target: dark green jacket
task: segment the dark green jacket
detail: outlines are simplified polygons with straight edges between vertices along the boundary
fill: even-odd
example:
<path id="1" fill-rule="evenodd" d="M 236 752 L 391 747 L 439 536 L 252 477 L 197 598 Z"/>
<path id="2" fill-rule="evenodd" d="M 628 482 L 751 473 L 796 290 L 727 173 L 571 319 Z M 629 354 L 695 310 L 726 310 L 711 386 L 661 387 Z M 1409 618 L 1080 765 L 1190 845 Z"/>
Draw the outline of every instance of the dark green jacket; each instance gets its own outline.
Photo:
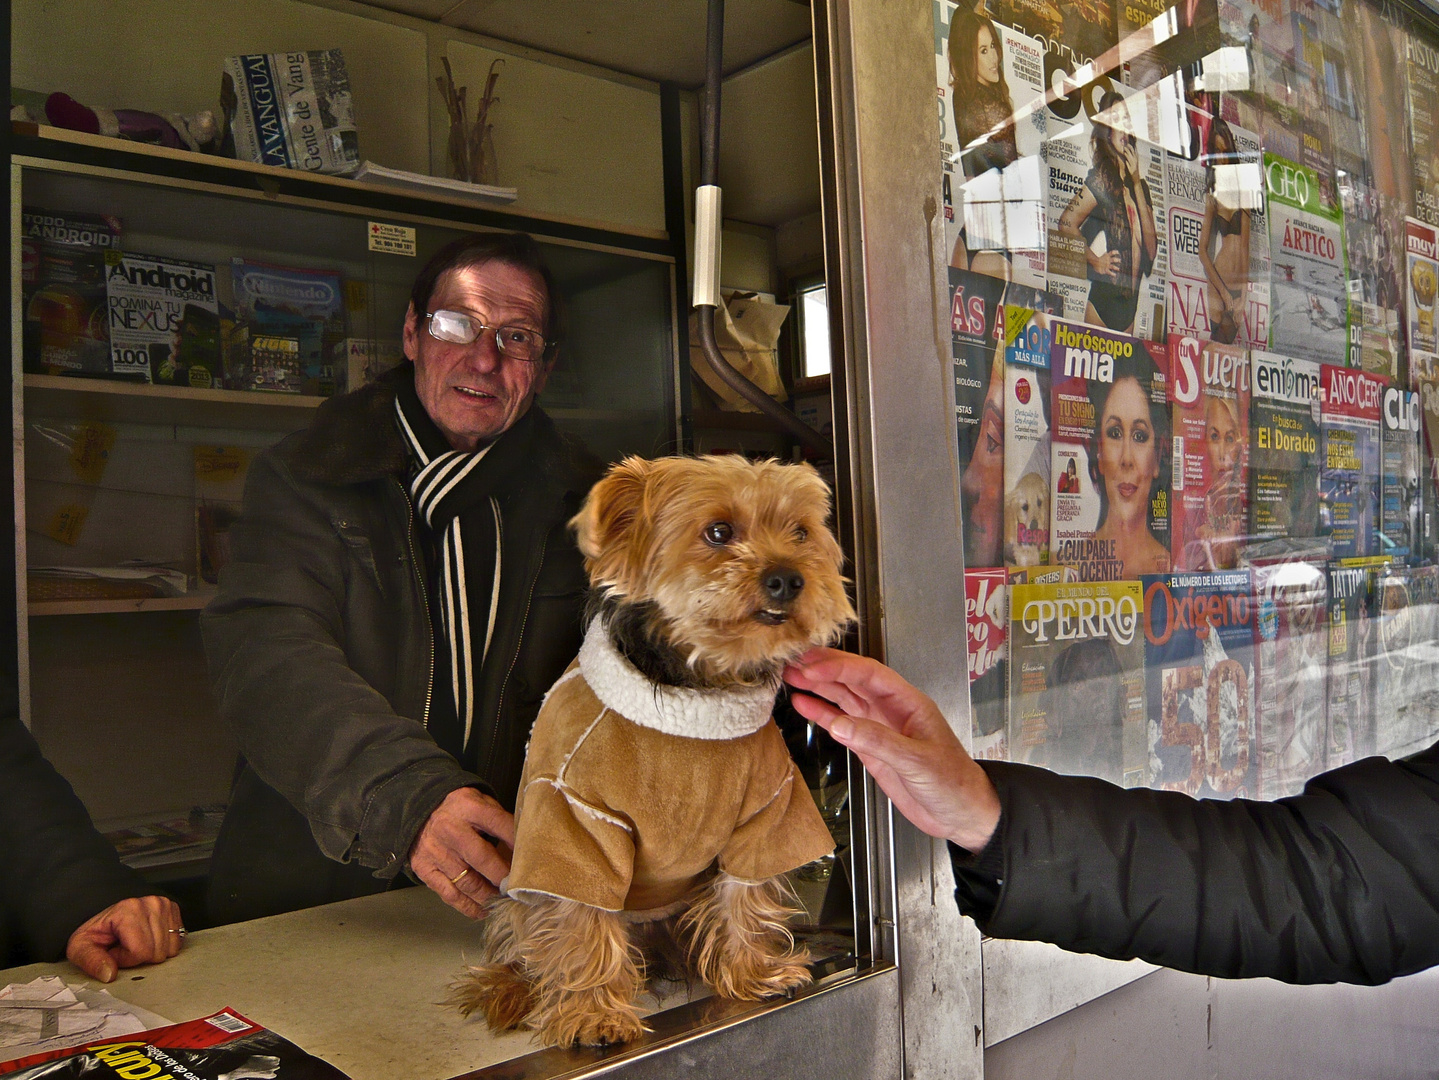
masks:
<path id="1" fill-rule="evenodd" d="M 311 426 L 256 457 L 247 480 L 243 516 L 231 531 L 231 558 L 201 623 L 219 712 L 236 734 L 243 760 L 212 867 L 210 918 L 217 922 L 234 921 L 382 890 L 405 868 L 408 850 L 424 822 L 452 789 L 479 785 L 512 809 L 529 730 L 544 694 L 578 650 L 585 580 L 582 561 L 567 527 L 599 469 L 536 409 L 534 470 L 498 494 L 504 523 L 502 582 L 496 621 L 475 716 L 476 773 L 465 771 L 425 730 L 433 680 L 434 645 L 421 549 L 404 480 L 408 462 L 394 419 L 395 379 L 414 377 L 407 363 L 378 383 L 323 404 Z"/>

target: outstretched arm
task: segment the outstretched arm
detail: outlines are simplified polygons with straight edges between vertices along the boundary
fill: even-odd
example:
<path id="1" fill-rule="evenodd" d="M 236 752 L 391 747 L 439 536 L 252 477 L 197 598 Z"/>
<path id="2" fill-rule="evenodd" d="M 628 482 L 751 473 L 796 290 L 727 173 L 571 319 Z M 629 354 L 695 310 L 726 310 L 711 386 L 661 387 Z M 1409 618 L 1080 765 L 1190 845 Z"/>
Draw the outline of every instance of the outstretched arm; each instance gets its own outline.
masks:
<path id="1" fill-rule="evenodd" d="M 971 759 L 935 703 L 892 670 L 870 659 L 831 649 L 815 649 L 787 668 L 785 680 L 803 693 L 792 695 L 794 707 L 855 753 L 903 815 L 929 835 L 950 840 L 972 852 L 982 851 L 999 822 L 999 798 L 984 771 Z"/>

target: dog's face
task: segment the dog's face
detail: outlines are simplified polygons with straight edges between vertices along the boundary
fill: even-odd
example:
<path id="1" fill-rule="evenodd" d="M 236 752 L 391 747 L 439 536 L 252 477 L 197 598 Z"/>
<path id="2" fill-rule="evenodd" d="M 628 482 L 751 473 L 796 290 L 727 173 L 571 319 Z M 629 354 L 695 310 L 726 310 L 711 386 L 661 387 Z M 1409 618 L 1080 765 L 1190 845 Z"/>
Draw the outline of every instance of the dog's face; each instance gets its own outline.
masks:
<path id="1" fill-rule="evenodd" d="M 705 683 L 752 682 L 773 677 L 784 664 L 812 645 L 832 642 L 855 614 L 844 590 L 841 550 L 826 525 L 830 492 L 812 466 L 750 461 L 735 454 L 700 458 L 628 459 L 615 466 L 593 489 L 573 523 L 592 587 L 609 601 L 644 613 L 646 634 L 676 650 Z"/>
<path id="2" fill-rule="evenodd" d="M 1037 565 L 1043 536 L 1048 524 L 1048 493 L 1042 477 L 1035 473 L 1025 473 L 1005 499 L 1005 553 L 1007 561 L 1017 565 Z"/>

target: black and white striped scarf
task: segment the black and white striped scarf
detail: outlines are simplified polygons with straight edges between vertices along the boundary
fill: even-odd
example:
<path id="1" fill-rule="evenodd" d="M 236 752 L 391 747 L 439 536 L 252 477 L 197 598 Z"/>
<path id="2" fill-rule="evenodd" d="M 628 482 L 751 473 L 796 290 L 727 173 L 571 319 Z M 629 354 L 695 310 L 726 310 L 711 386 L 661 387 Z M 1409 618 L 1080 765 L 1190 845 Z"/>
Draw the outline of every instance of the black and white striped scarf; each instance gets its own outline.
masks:
<path id="1" fill-rule="evenodd" d="M 447 733 L 444 703 L 436 693 L 430 728 L 439 743 L 463 761 L 471 741 L 481 674 L 494 632 L 502 572 L 503 519 L 495 488 L 494 468 L 482 467 L 499 440 L 471 453 L 452 450 L 408 384 L 395 396 L 398 427 L 415 465 L 408 485 L 416 514 L 429 531 L 438 572 L 433 579 L 432 618 L 437 613 L 436 683 L 448 678 L 457 730 Z"/>

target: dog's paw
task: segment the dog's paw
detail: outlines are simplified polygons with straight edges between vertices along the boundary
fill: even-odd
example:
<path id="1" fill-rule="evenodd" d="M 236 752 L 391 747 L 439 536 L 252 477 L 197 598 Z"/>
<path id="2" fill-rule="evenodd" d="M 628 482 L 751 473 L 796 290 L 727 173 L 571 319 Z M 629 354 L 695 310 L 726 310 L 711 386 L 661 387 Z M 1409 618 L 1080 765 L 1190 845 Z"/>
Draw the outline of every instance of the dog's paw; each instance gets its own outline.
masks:
<path id="1" fill-rule="evenodd" d="M 458 1007 L 462 1014 L 468 1016 L 476 1012 L 482 1013 L 493 1030 L 499 1033 L 519 1028 L 534 1006 L 533 986 L 511 965 L 487 965 L 480 967 L 473 967 L 451 987 L 450 1002 Z"/>
<path id="2" fill-rule="evenodd" d="M 638 1038 L 648 1030 L 633 1011 L 624 1009 L 610 1009 L 578 1016 L 574 1015 L 562 1016 L 540 1028 L 538 1034 L 541 1042 L 562 1047 L 578 1045 L 598 1047 L 629 1042 Z"/>
<path id="3" fill-rule="evenodd" d="M 799 950 L 778 955 L 761 957 L 750 954 L 737 958 L 721 972 L 714 984 L 716 991 L 722 996 L 738 1000 L 760 1000 L 780 996 L 811 982 L 812 977 L 806 965 L 809 959 L 807 951 Z"/>

